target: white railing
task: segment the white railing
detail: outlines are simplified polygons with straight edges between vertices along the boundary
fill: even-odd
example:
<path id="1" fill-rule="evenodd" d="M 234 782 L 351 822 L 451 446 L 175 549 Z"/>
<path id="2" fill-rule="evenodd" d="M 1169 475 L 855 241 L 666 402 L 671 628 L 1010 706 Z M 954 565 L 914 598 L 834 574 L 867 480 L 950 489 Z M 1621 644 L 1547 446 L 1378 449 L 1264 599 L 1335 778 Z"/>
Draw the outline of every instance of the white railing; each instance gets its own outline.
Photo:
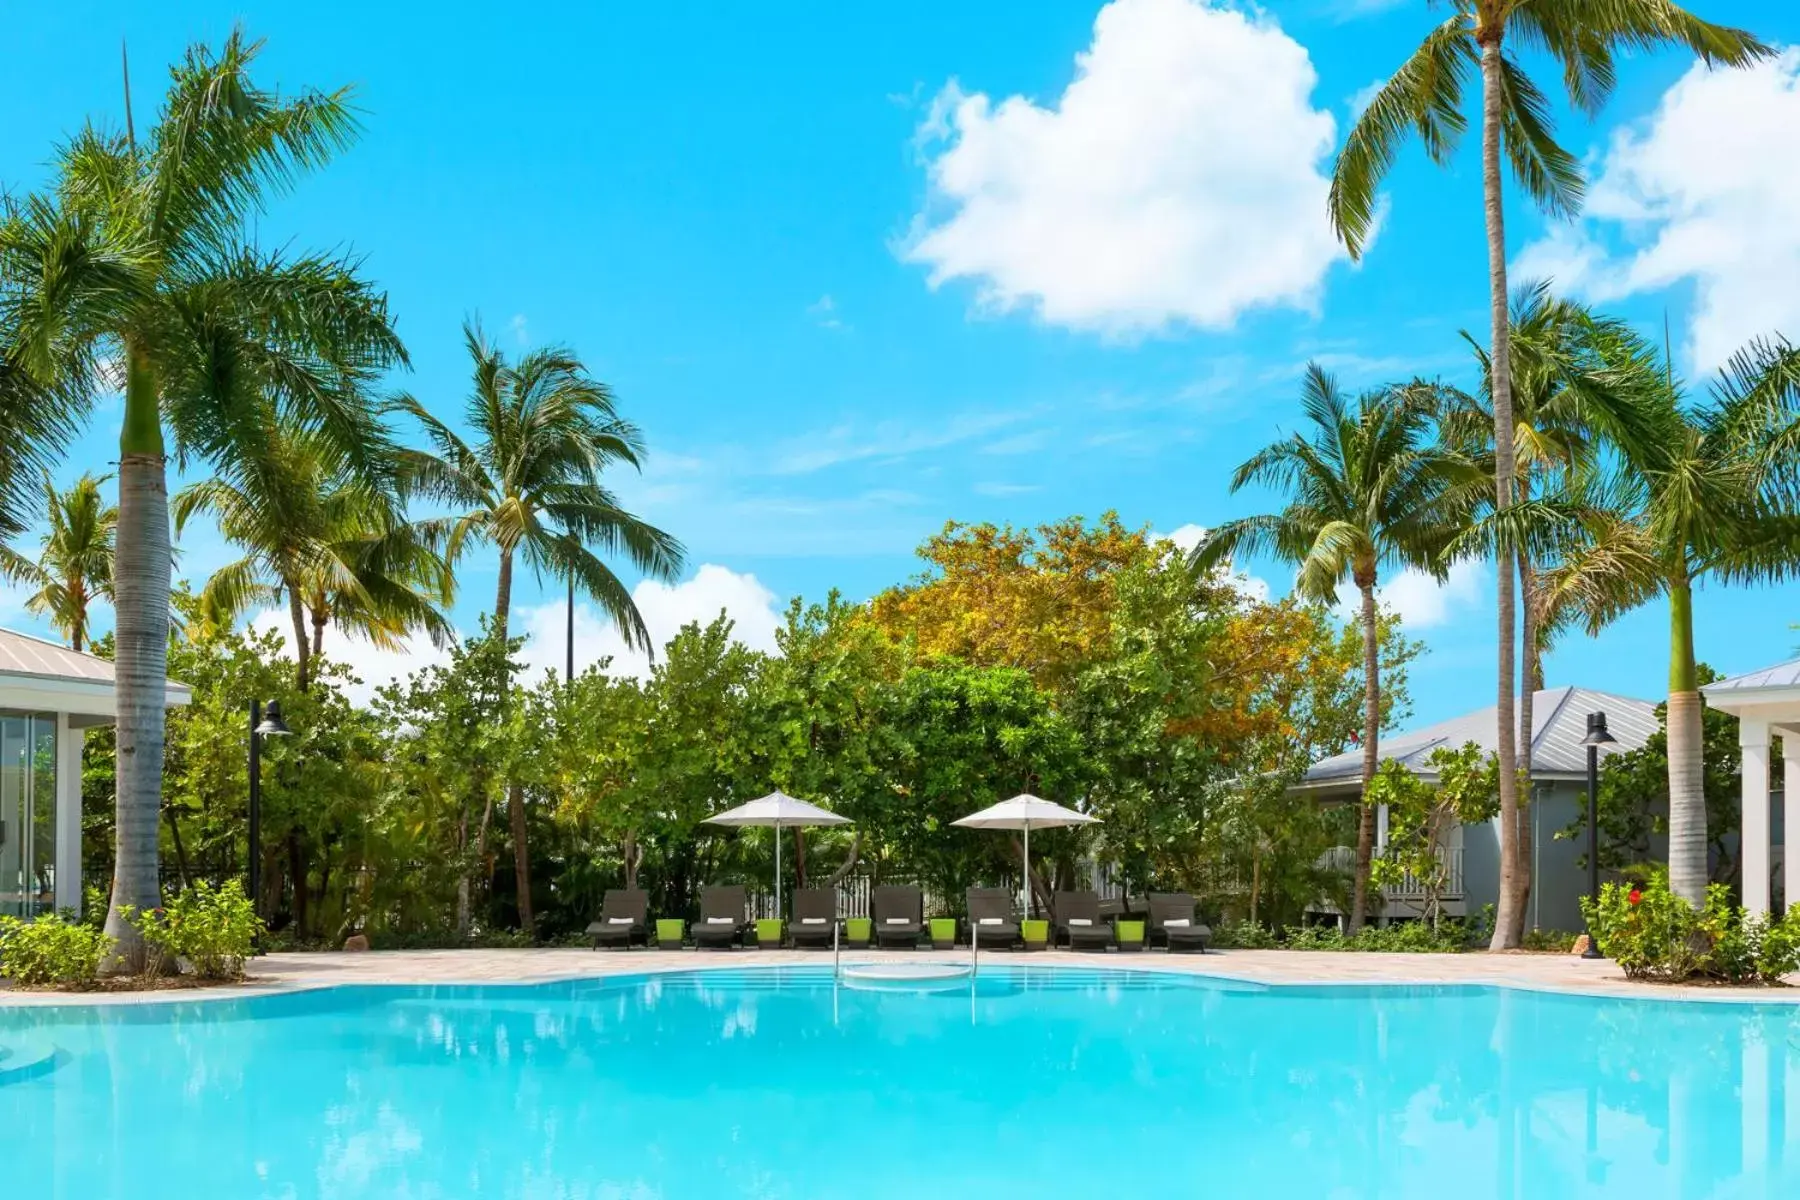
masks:
<path id="1" fill-rule="evenodd" d="M 1446 876 L 1437 896 L 1441 900 L 1459 900 L 1464 898 L 1465 891 L 1462 848 L 1458 847 L 1439 850 L 1439 857 L 1446 867 Z M 1388 898 L 1401 900 L 1424 899 L 1427 890 L 1422 880 L 1409 873 L 1400 884 L 1384 889 L 1384 893 Z"/>

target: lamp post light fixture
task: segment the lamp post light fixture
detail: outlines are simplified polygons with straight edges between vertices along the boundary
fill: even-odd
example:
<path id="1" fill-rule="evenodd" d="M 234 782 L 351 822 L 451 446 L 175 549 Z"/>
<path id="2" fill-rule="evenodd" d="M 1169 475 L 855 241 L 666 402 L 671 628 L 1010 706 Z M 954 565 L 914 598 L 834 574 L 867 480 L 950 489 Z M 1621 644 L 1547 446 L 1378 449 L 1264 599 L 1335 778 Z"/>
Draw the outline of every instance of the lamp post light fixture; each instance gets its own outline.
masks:
<path id="1" fill-rule="evenodd" d="M 1600 890 L 1598 857 L 1599 847 L 1597 800 L 1599 746 L 1615 743 L 1616 739 L 1608 732 L 1605 712 L 1598 711 L 1587 714 L 1587 731 L 1582 743 L 1587 749 L 1588 835 L 1588 865 L 1590 906 L 1597 911 Z M 1599 959 L 1604 957 L 1598 947 L 1592 924 L 1588 922 L 1588 943 L 1582 957 L 1590 959 Z"/>
<path id="2" fill-rule="evenodd" d="M 279 700 L 270 700 L 265 711 L 261 701 L 251 700 L 249 709 L 248 779 L 249 783 L 248 818 L 248 882 L 252 908 L 260 917 L 261 875 L 261 818 L 260 755 L 262 738 L 288 736 L 293 732 L 284 721 Z"/>

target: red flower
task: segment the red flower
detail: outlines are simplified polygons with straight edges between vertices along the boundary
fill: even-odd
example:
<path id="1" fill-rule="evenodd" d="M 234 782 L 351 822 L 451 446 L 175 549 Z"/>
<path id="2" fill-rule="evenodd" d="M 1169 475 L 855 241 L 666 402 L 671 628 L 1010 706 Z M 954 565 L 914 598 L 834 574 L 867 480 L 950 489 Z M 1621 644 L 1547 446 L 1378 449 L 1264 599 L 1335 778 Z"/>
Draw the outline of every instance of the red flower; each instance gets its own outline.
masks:
<path id="1" fill-rule="evenodd" d="M 1641 902 L 1642 896 L 1641 890 L 1634 888 L 1629 893 L 1627 898 L 1630 905 L 1635 906 Z"/>

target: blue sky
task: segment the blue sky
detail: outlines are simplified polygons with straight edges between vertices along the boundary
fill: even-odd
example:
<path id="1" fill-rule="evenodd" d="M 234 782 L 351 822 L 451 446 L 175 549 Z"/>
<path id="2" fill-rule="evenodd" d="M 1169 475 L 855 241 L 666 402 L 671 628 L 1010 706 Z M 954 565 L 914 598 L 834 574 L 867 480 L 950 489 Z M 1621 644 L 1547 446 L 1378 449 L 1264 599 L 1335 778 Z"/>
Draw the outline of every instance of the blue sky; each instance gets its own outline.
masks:
<path id="1" fill-rule="evenodd" d="M 659 631 L 728 606 L 750 642 L 767 646 L 774 613 L 791 594 L 864 596 L 917 570 L 911 549 L 948 519 L 1031 522 L 1116 509 L 1125 521 L 1168 532 L 1264 509 L 1270 496 L 1227 491 L 1230 469 L 1292 424 L 1300 367 L 1316 357 L 1354 387 L 1419 373 L 1468 380 L 1458 329 L 1483 327 L 1486 278 L 1473 144 L 1444 172 L 1410 151 L 1392 175 L 1381 231 L 1360 266 L 1343 260 L 1323 223 L 1323 179 L 1360 95 L 1402 61 L 1434 18 L 1423 0 L 1289 0 L 1254 9 L 1198 0 L 987 4 L 586 5 L 531 19 L 455 1 L 425 5 L 24 5 L 9 14 L 10 68 L 0 79 L 0 184 L 21 191 L 41 182 L 52 145 L 89 117 L 120 121 L 119 42 L 129 42 L 141 122 L 169 63 L 193 39 L 217 41 L 238 20 L 267 42 L 260 78 L 283 86 L 355 84 L 367 131 L 355 149 L 262 219 L 263 240 L 354 251 L 389 293 L 415 368 L 394 382 L 451 415 L 466 389 L 460 322 L 477 314 L 504 346 L 568 343 L 612 386 L 653 447 L 648 471 L 619 490 L 690 548 L 690 578 L 640 596 Z M 1658 331 L 1667 312 L 1681 370 L 1698 378 L 1745 336 L 1800 327 L 1800 56 L 1725 79 L 1672 54 L 1625 62 L 1615 100 L 1598 123 L 1563 114 L 1562 133 L 1595 177 L 1587 217 L 1553 229 L 1515 202 L 1508 232 L 1513 261 Z M 1444 589 L 1405 579 L 1389 595 L 1432 649 L 1413 679 L 1421 719 L 1491 703 L 1491 573 L 1464 570 Z M 1729 671 L 1791 656 L 1800 610 L 1792 587 L 1759 591 L 1707 590 L 1698 609 L 1701 657 Z M 1656 697 L 1666 680 L 1666 613 L 1656 606 L 1556 652 L 1549 680 Z M 1697 0 L 1702 15 L 1800 44 L 1800 10 L 1768 0 Z M 70 459 L 69 474 L 115 457 L 117 407 L 103 405 Z M 479 553 L 465 565 L 457 618 L 467 627 L 492 601 L 493 563 Z M 527 577 L 517 598 L 528 630 L 561 630 L 560 601 Z M 182 570 L 197 580 L 232 551 L 206 530 L 188 537 Z M 583 613 L 582 657 L 617 649 L 614 637 Z M 13 597 L 0 595 L 0 622 L 32 629 Z M 1249 562 L 1248 570 L 1284 589 L 1282 569 Z M 397 666 L 350 648 L 371 676 Z M 540 636 L 534 658 L 560 662 L 560 646 Z"/>

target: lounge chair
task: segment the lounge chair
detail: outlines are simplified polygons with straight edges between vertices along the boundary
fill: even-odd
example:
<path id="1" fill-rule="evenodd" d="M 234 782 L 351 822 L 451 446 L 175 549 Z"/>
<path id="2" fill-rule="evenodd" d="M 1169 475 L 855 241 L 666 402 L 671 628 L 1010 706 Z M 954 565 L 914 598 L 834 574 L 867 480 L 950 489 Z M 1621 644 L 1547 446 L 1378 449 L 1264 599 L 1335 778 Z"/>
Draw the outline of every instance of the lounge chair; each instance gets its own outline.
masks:
<path id="1" fill-rule="evenodd" d="M 691 936 L 697 948 L 728 948 L 741 940 L 748 925 L 746 918 L 748 903 L 746 887 L 740 885 L 701 888 L 701 918 L 691 926 Z"/>
<path id="2" fill-rule="evenodd" d="M 877 946 L 896 945 L 916 948 L 923 931 L 923 903 L 921 890 L 915 885 L 886 885 L 872 889 L 873 928 Z"/>
<path id="3" fill-rule="evenodd" d="M 1189 893 L 1150 893 L 1149 898 L 1149 936 L 1153 944 L 1159 937 L 1169 951 L 1197 949 L 1204 954 L 1213 932 L 1195 917 L 1195 901 Z"/>
<path id="4" fill-rule="evenodd" d="M 977 949 L 1010 949 L 1020 941 L 1021 927 L 1015 915 L 1013 893 L 1007 888 L 971 887 L 966 892 L 970 936 Z"/>
<path id="5" fill-rule="evenodd" d="M 1057 892 L 1054 899 L 1057 933 L 1072 949 L 1105 950 L 1114 943 L 1113 925 L 1102 916 L 1100 899 L 1094 891 Z"/>
<path id="6" fill-rule="evenodd" d="M 834 888 L 801 888 L 793 893 L 793 920 L 788 929 L 794 946 L 830 947 L 833 941 L 836 918 L 837 896 Z"/>
<path id="7" fill-rule="evenodd" d="M 648 941 L 647 906 L 647 894 L 639 889 L 609 889 L 604 893 L 602 910 L 598 918 L 587 927 L 586 934 L 592 938 L 595 950 L 604 945 L 629 949 L 633 940 Z"/>

